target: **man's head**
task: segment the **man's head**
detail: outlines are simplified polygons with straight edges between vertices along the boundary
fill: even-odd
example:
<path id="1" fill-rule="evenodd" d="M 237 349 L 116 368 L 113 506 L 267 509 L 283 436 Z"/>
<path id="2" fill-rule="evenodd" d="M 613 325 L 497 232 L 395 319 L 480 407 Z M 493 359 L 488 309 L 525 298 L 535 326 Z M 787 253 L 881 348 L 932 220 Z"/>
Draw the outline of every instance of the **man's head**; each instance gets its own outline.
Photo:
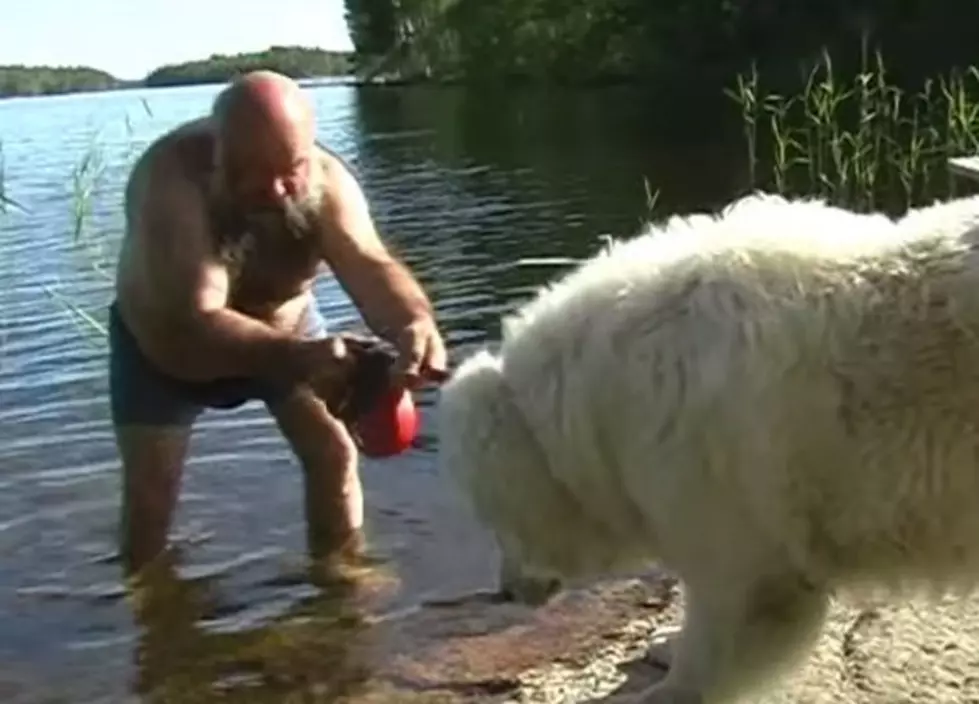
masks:
<path id="1" fill-rule="evenodd" d="M 256 71 L 238 77 L 216 97 L 211 116 L 215 137 L 215 171 L 213 184 L 216 210 L 231 229 L 249 229 L 271 233 L 284 229 L 298 234 L 309 226 L 309 219 L 316 211 L 321 197 L 319 168 L 315 161 L 315 121 L 312 107 L 299 86 L 289 78 L 270 71 Z"/>

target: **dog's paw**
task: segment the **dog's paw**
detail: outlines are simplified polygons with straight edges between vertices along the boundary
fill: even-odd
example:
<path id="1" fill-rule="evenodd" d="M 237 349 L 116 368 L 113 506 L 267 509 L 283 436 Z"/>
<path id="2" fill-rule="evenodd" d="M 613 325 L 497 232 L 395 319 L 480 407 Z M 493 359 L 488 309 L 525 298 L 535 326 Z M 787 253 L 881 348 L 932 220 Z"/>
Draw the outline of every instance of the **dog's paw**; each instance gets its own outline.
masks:
<path id="1" fill-rule="evenodd" d="M 704 704 L 704 697 L 698 693 L 687 690 L 681 690 L 670 688 L 663 688 L 659 690 L 653 690 L 645 694 L 637 700 L 636 704 Z"/>
<path id="2" fill-rule="evenodd" d="M 671 668 L 673 656 L 675 649 L 675 642 L 681 631 L 681 627 L 668 627 L 656 632 L 647 650 L 642 659 L 645 664 L 667 671 Z"/>
<path id="3" fill-rule="evenodd" d="M 523 570 L 511 560 L 504 557 L 500 565 L 499 577 L 500 595 L 504 600 L 536 607 L 546 603 L 561 590 L 563 586 L 560 580 L 552 576 L 536 574 Z"/>
<path id="4" fill-rule="evenodd" d="M 601 704 L 704 704 L 704 697 L 698 692 L 689 689 L 672 686 L 668 683 L 665 682 L 653 685 L 642 691 L 635 693 L 619 695 L 602 700 Z"/>
<path id="5" fill-rule="evenodd" d="M 560 581 L 554 578 L 532 577 L 523 577 L 511 580 L 501 585 L 500 594 L 507 601 L 519 603 L 534 607 L 544 605 L 561 590 L 562 586 Z"/>

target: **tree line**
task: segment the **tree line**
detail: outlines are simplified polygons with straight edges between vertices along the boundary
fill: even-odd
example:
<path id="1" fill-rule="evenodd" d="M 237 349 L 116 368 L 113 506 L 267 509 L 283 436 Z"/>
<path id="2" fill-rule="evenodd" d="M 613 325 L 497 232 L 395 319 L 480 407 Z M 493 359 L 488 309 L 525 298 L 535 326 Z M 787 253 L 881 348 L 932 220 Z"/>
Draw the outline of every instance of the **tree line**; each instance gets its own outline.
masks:
<path id="1" fill-rule="evenodd" d="M 117 88 L 124 83 L 107 72 L 88 67 L 39 67 L 20 65 L 0 65 L 0 97 L 47 95 L 80 91 L 96 91 Z"/>
<path id="2" fill-rule="evenodd" d="M 353 68 L 350 53 L 298 47 L 282 47 L 274 46 L 262 52 L 231 55 L 215 54 L 202 60 L 162 66 L 147 75 L 143 82 L 146 87 L 156 87 L 216 82 L 225 82 L 237 74 L 260 69 L 269 69 L 296 79 L 323 77 L 349 74 Z"/>
<path id="3" fill-rule="evenodd" d="M 349 53 L 294 46 L 274 46 L 262 51 L 230 55 L 216 54 L 205 59 L 162 66 L 151 72 L 142 80 L 126 81 L 100 70 L 88 67 L 67 67 L 0 65 L 0 97 L 46 95 L 75 92 L 108 90 L 130 87 L 156 87 L 217 82 L 225 82 L 237 74 L 257 69 L 270 69 L 297 79 L 350 74 L 352 67 L 352 58 Z"/>
<path id="4" fill-rule="evenodd" d="M 129 83 L 92 68 L 0 67 L 0 97 L 145 85 L 158 86 L 224 81 L 240 71 L 266 67 L 297 78 L 348 74 L 354 71 L 363 79 L 442 80 L 509 83 L 524 81 L 582 83 L 629 81 L 676 90 L 713 93 L 732 84 L 737 75 L 756 68 L 768 85 L 797 88 L 827 50 L 838 72 L 859 72 L 868 48 L 884 51 L 891 80 L 899 84 L 919 83 L 931 75 L 974 63 L 979 39 L 979 2 L 968 0 L 611 0 L 345 0 L 346 19 L 356 51 L 351 55 L 301 47 L 272 47 L 263 52 L 212 56 L 205 59 L 160 67 L 141 80 Z"/>
<path id="5" fill-rule="evenodd" d="M 624 80 L 713 89 L 752 67 L 775 82 L 798 82 L 827 50 L 841 68 L 859 70 L 861 53 L 867 44 L 886 53 L 891 73 L 911 82 L 952 66 L 973 63 L 979 40 L 979 2 L 967 0 L 496 0 L 344 0 L 359 72 L 408 79 L 432 77 L 470 81 L 538 81 L 580 83 Z"/>

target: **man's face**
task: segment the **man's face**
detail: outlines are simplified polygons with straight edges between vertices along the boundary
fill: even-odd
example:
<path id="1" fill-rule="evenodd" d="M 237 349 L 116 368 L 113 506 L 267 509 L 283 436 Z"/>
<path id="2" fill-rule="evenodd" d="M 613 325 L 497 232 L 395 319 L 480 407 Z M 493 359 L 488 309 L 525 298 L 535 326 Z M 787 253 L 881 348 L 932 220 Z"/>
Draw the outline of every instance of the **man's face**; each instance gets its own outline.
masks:
<path id="1" fill-rule="evenodd" d="M 223 151 L 219 159 L 219 170 L 226 192 L 245 208 L 275 207 L 287 202 L 299 200 L 306 195 L 310 168 L 310 152 L 304 149 L 286 150 L 270 153 L 266 150 L 246 147 Z"/>
<path id="2" fill-rule="evenodd" d="M 275 234 L 285 231 L 297 233 L 308 231 L 311 215 L 315 214 L 321 198 L 319 172 L 313 165 L 314 147 L 312 137 L 302 132 L 288 139 L 280 137 L 275 138 L 258 129 L 248 132 L 241 130 L 219 139 L 216 157 L 215 194 L 220 210 L 239 227 L 253 231 L 255 235 Z"/>

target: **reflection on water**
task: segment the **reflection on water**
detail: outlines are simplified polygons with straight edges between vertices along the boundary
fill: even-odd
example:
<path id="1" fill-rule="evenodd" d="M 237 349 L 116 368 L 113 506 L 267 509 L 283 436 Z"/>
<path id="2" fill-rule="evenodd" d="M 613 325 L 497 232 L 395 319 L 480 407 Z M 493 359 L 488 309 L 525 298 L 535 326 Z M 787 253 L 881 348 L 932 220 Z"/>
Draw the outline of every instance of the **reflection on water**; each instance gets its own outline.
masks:
<path id="1" fill-rule="evenodd" d="M 383 578 L 356 592 L 316 587 L 305 573 L 301 480 L 294 458 L 260 405 L 205 415 L 195 432 L 176 519 L 180 559 L 149 591 L 126 598 L 114 558 L 120 475 L 106 405 L 105 345 L 51 296 L 62 295 L 104 323 L 110 280 L 93 266 L 93 257 L 112 256 L 120 229 L 120 190 L 130 156 L 165 129 L 207 108 L 214 86 L 0 101 L 0 126 L 10 194 L 27 209 L 0 218 L 0 555 L 0 694 L 4 701 L 126 701 L 127 692 L 146 701 L 198 701 L 234 692 L 241 701 L 285 701 L 284 694 L 356 687 L 381 651 L 372 617 L 409 612 L 422 601 L 495 586 L 495 547 L 434 469 L 430 415 L 436 396 L 430 389 L 418 397 L 425 425 L 416 449 L 394 460 L 362 463 L 372 552 L 384 561 Z M 732 197 L 742 179 L 736 131 L 695 127 L 693 136 L 669 129 L 661 109 L 628 90 L 517 92 L 503 96 L 451 88 L 356 88 L 326 85 L 311 89 L 319 113 L 319 137 L 349 161 L 364 183 L 380 227 L 393 248 L 413 267 L 433 297 L 454 358 L 498 334 L 499 318 L 556 271 L 513 266 L 524 256 L 584 256 L 598 248 L 600 234 L 631 234 L 645 213 L 647 178 L 668 210 L 710 206 Z M 357 327 L 360 320 L 338 283 L 326 278 L 318 286 L 321 305 L 335 327 Z M 79 200 L 91 187 L 81 248 L 71 242 Z M 97 156 L 82 173 L 76 167 L 95 145 Z"/>
<path id="2" fill-rule="evenodd" d="M 275 701 L 298 688 L 330 699 L 346 694 L 369 678 L 370 629 L 353 589 L 339 584 L 319 590 L 296 578 L 290 600 L 265 601 L 258 610 L 221 591 L 216 574 L 180 579 L 169 569 L 153 578 L 152 588 L 135 594 L 133 610 L 142 635 L 134 648 L 137 673 L 134 690 L 156 701 L 200 700 L 202 683 L 208 683 L 212 694 L 226 696 L 234 691 L 265 695 L 265 701 Z"/>

